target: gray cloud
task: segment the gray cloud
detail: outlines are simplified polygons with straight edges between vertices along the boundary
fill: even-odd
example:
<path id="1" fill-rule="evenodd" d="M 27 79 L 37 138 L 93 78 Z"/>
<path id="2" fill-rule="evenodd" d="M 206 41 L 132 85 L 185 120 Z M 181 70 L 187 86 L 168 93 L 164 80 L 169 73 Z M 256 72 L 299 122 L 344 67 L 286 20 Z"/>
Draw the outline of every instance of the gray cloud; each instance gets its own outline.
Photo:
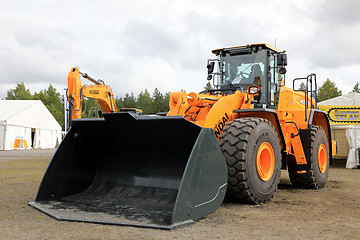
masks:
<path id="1" fill-rule="evenodd" d="M 337 26 L 349 26 L 360 23 L 360 17 L 359 12 L 360 6 L 360 2 L 356 0 L 344 0 L 340 1 L 334 0 L 328 0 L 323 2 L 314 15 L 314 16 L 321 24 L 328 25 L 332 27 Z"/>
<path id="2" fill-rule="evenodd" d="M 126 28 L 119 37 L 122 41 L 127 47 L 129 53 L 135 58 L 146 56 L 160 56 L 169 60 L 171 60 L 172 53 L 177 52 L 182 45 L 178 35 L 174 29 L 169 30 L 161 26 L 141 21 L 133 21 L 128 24 Z"/>
<path id="3" fill-rule="evenodd" d="M 360 2 L 348 0 L 338 1 L 331 0 L 329 1 L 324 1 L 313 10 L 311 16 L 313 32 L 312 31 L 305 43 L 308 47 L 309 51 L 306 53 L 308 61 L 314 65 L 323 68 L 329 68 L 334 69 L 356 64 L 360 66 L 360 59 L 357 57 L 360 53 L 360 48 L 355 47 L 360 40 L 360 34 L 358 30 L 360 27 L 360 16 L 358 13 L 358 9 L 360 9 Z"/>
<path id="4" fill-rule="evenodd" d="M 81 70 L 96 78 L 101 78 L 111 85 L 116 95 L 122 95 L 127 92 L 139 92 L 146 87 L 151 88 L 157 87 L 163 91 L 173 91 L 184 89 L 194 91 L 201 90 L 206 83 L 206 59 L 213 57 L 210 49 L 260 42 L 274 43 L 276 37 L 278 48 L 287 50 L 289 55 L 289 78 L 296 77 L 305 72 L 321 72 L 319 79 L 333 78 L 341 80 L 341 76 L 357 76 L 356 66 L 360 66 L 358 43 L 360 39 L 360 15 L 356 12 L 360 7 L 360 1 L 315 1 L 285 2 L 281 0 L 269 1 L 258 0 L 249 2 L 230 0 L 221 1 L 165 1 L 161 0 L 128 2 L 108 1 L 103 3 L 99 1 L 35 1 L 5 2 L 0 10 L 0 30 L 2 34 L 0 49 L 0 84 L 15 84 L 23 81 L 32 85 L 43 83 L 45 89 L 50 84 L 66 87 L 66 76 L 71 67 L 79 66 Z M 344 87 L 350 88 L 360 79 L 348 79 Z M 0 98 L 4 97 L 4 89 L 0 94 Z"/>

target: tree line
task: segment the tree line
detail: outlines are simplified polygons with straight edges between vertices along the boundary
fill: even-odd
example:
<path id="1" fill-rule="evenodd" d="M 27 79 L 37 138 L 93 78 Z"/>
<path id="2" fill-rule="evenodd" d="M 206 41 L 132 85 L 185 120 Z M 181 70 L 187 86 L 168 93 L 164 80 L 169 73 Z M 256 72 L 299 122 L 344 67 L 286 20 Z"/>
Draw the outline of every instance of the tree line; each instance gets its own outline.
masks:
<path id="1" fill-rule="evenodd" d="M 30 90 L 26 88 L 25 83 L 17 83 L 17 86 L 13 89 L 8 90 L 6 100 L 41 100 L 47 108 L 64 130 L 65 111 L 64 106 L 64 98 L 50 83 L 48 89 L 42 90 L 38 93 L 31 94 Z M 169 109 L 169 102 L 170 92 L 162 94 L 156 87 L 152 94 L 146 89 L 140 92 L 136 97 L 134 93 L 126 93 L 124 97 L 116 97 L 115 100 L 117 108 L 134 108 L 141 109 L 143 114 L 155 114 L 159 112 L 167 112 Z M 318 89 L 317 100 L 319 102 L 342 95 L 342 91 L 337 88 L 335 83 L 327 79 Z M 83 105 L 83 116 L 91 118 L 98 116 L 97 112 L 101 110 L 95 99 L 85 99 L 85 103 Z M 360 85 L 358 81 L 353 88 L 352 92 L 356 92 L 360 93 Z M 305 84 L 302 83 L 299 90 L 305 90 Z M 208 89 L 212 86 L 208 83 L 204 89 Z"/>
<path id="2" fill-rule="evenodd" d="M 48 88 L 37 93 L 32 94 L 29 89 L 27 89 L 24 82 L 16 84 L 18 85 L 13 89 L 8 90 L 6 100 L 41 100 L 47 108 L 64 130 L 65 120 L 64 96 L 62 95 L 50 84 Z M 120 98 L 116 97 L 115 100 L 117 108 L 134 108 L 141 109 L 143 114 L 154 114 L 158 112 L 166 112 L 170 109 L 168 105 L 169 101 L 170 93 L 161 93 L 156 87 L 152 94 L 146 89 L 136 96 L 134 93 L 126 93 L 124 97 Z M 89 99 L 85 98 L 82 107 L 83 117 L 93 118 L 98 116 L 98 111 L 101 110 L 95 99 Z"/>

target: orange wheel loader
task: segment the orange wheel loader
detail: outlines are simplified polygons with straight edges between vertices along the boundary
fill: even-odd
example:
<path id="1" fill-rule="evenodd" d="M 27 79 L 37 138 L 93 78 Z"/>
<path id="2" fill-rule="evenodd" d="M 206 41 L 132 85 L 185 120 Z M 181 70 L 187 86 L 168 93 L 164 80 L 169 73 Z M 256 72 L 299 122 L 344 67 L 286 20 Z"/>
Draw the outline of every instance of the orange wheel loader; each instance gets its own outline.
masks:
<path id="1" fill-rule="evenodd" d="M 226 194 L 237 201 L 253 204 L 266 203 L 272 199 L 277 189 L 282 169 L 288 169 L 291 181 L 296 187 L 315 188 L 324 187 L 327 180 L 332 150 L 329 122 L 325 114 L 316 109 L 316 75 L 295 79 L 292 84 L 302 80 L 307 86 L 303 92 L 285 86 L 287 54 L 267 44 L 252 44 L 243 46 L 212 50 L 218 58 L 208 60 L 208 80 L 213 80 L 214 89 L 198 93 L 175 92 L 170 94 L 169 111 L 166 115 L 149 116 L 126 113 L 104 113 L 102 119 L 75 119 L 70 130 L 56 152 L 44 176 L 35 200 L 30 205 L 58 219 L 77 221 L 169 229 L 189 224 L 215 211 L 221 204 Z"/>

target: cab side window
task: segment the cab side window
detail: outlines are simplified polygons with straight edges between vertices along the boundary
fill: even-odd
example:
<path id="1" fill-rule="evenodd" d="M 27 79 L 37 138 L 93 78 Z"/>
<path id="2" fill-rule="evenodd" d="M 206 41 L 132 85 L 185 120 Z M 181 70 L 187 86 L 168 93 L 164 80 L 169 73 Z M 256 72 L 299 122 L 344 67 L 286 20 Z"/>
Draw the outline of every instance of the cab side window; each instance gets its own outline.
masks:
<path id="1" fill-rule="evenodd" d="M 270 77 L 269 82 L 269 102 L 270 106 L 275 107 L 277 106 L 277 101 L 280 85 L 280 76 L 277 70 L 276 56 L 275 55 L 271 55 L 273 56 L 270 56 L 269 68 L 270 72 L 269 77 Z"/>

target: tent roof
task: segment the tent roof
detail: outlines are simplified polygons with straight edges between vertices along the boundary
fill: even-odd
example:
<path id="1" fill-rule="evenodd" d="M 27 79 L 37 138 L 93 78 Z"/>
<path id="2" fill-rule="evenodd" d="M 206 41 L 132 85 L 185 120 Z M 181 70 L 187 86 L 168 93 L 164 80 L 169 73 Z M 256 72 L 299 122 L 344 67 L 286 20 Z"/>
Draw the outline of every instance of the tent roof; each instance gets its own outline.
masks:
<path id="1" fill-rule="evenodd" d="M 0 103 L 0 110 L 1 108 L 0 115 L 0 120 L 7 120 L 9 119 L 20 112 L 34 104 L 38 101 L 41 101 L 39 100 L 1 100 Z"/>
<path id="2" fill-rule="evenodd" d="M 23 126 L 27 127 L 43 129 L 61 129 L 60 125 L 40 100 L 0 100 L 0 125 L 8 124 L 9 125 Z"/>
<path id="3" fill-rule="evenodd" d="M 360 105 L 360 93 L 352 92 L 351 93 L 326 100 L 318 103 L 318 105 L 329 105 L 333 106 L 350 105 Z"/>

